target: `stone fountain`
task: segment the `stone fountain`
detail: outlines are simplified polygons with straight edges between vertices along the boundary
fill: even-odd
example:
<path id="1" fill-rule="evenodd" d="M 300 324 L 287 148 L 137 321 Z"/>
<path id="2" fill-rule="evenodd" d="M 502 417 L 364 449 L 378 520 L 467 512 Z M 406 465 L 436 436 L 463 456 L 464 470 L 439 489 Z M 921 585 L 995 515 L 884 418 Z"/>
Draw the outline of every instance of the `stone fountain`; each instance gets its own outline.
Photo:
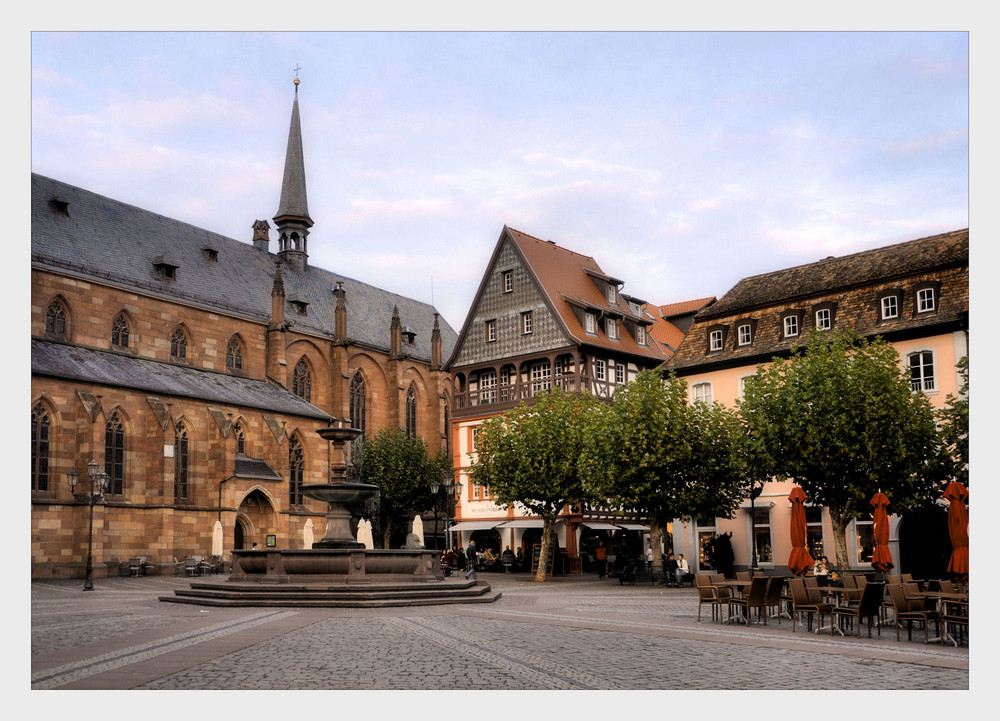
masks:
<path id="1" fill-rule="evenodd" d="M 483 582 L 444 578 L 437 551 L 423 549 L 367 549 L 352 536 L 350 504 L 373 497 L 380 491 L 376 485 L 347 481 L 349 465 L 344 444 L 362 434 L 345 419 L 332 419 L 328 427 L 318 429 L 317 433 L 331 443 L 330 482 L 302 485 L 303 496 L 328 503 L 327 528 L 323 538 L 313 543 L 311 549 L 233 550 L 233 570 L 225 583 L 192 583 L 190 590 L 176 590 L 174 596 L 160 597 L 161 601 L 221 606 L 389 606 L 492 602 L 501 597 Z"/>

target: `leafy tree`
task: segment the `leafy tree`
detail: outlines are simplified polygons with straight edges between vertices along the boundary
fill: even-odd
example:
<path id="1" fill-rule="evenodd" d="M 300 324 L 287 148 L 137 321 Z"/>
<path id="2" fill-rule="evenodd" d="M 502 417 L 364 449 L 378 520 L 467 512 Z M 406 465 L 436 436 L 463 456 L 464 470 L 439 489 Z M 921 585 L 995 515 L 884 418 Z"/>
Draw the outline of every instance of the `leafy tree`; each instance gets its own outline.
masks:
<path id="1" fill-rule="evenodd" d="M 938 412 L 940 423 L 940 433 L 947 465 L 946 476 L 953 477 L 968 487 L 969 445 L 968 441 L 969 427 L 969 357 L 965 356 L 956 364 L 963 382 L 957 397 L 950 393 L 946 399 L 948 406 Z"/>
<path id="2" fill-rule="evenodd" d="M 660 565 L 662 535 L 667 523 L 674 518 L 729 517 L 749 491 L 746 436 L 737 414 L 717 404 L 689 403 L 686 382 L 672 375 L 664 380 L 656 371 L 643 371 L 628 385 L 617 391 L 604 435 L 599 444 L 591 447 L 595 457 L 590 465 L 591 495 L 609 500 L 613 504 L 646 512 L 649 517 L 655 567 Z"/>
<path id="3" fill-rule="evenodd" d="M 450 461 L 443 452 L 434 458 L 429 458 L 426 443 L 415 437 L 409 437 L 404 431 L 394 428 L 384 428 L 372 437 L 364 439 L 360 448 L 360 463 L 356 463 L 356 478 L 360 481 L 378 486 L 380 490 L 378 499 L 373 509 L 378 526 L 382 532 L 383 548 L 389 548 L 394 519 L 408 516 L 416 511 L 428 508 L 433 501 L 429 488 L 431 481 L 439 480 L 450 468 Z"/>
<path id="4" fill-rule="evenodd" d="M 933 411 L 925 395 L 913 392 L 901 369 L 899 353 L 881 339 L 866 340 L 851 331 L 812 332 L 804 346 L 795 346 L 789 359 L 775 359 L 769 367 L 759 367 L 757 375 L 747 380 L 740 409 L 750 433 L 762 451 L 769 475 L 796 479 L 811 501 L 828 507 L 834 532 L 838 568 L 849 568 L 845 531 L 851 520 L 871 515 L 870 499 L 879 489 L 891 499 L 893 512 L 904 513 L 929 495 L 934 482 L 938 443 Z"/>
<path id="5" fill-rule="evenodd" d="M 586 493 L 583 479 L 594 456 L 585 452 L 586 444 L 594 442 L 592 432 L 600 432 L 601 420 L 607 413 L 607 406 L 590 394 L 568 394 L 557 388 L 536 394 L 532 406 L 523 403 L 510 411 L 486 420 L 478 429 L 476 445 L 477 458 L 471 470 L 471 477 L 478 484 L 489 488 L 498 504 L 520 503 L 543 520 L 541 559 L 547 559 L 553 547 L 554 525 L 558 515 L 567 504 L 586 501 Z M 540 563 L 534 580 L 545 581 L 547 572 L 547 563 Z"/>

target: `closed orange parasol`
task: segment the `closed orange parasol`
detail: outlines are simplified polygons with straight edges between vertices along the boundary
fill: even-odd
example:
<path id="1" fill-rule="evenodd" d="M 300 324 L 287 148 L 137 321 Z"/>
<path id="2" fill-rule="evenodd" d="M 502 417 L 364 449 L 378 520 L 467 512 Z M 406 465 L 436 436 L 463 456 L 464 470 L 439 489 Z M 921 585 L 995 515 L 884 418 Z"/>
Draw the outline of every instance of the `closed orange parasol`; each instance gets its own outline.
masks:
<path id="1" fill-rule="evenodd" d="M 893 568 L 892 556 L 888 546 L 889 540 L 889 521 L 886 507 L 889 503 L 889 498 L 884 494 L 878 491 L 869 502 L 874 506 L 874 536 L 875 544 L 871 564 L 874 569 L 885 573 Z"/>
<path id="2" fill-rule="evenodd" d="M 950 482 L 946 488 L 944 496 L 950 503 L 948 513 L 948 530 L 953 549 L 947 570 L 960 581 L 967 581 L 969 572 L 969 555 L 968 512 L 966 506 L 969 494 L 964 484 L 957 482 Z"/>
<path id="3" fill-rule="evenodd" d="M 792 548 L 787 565 L 790 571 L 796 576 L 801 575 L 811 568 L 814 562 L 806 547 L 806 518 L 804 504 L 806 497 L 805 493 L 801 487 L 795 486 L 790 493 L 789 499 L 792 503 L 792 508 L 790 528 L 790 537 Z"/>

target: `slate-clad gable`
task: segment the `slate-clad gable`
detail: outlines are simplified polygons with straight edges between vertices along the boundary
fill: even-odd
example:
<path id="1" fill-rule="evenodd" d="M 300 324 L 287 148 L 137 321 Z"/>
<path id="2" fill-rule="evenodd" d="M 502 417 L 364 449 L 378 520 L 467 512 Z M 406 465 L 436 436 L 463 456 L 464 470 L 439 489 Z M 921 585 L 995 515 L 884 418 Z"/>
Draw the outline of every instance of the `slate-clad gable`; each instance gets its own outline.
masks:
<path id="1" fill-rule="evenodd" d="M 256 249 L 251 245 L 36 174 L 32 174 L 32 261 L 33 265 L 172 299 L 265 324 L 269 319 L 276 256 Z M 432 306 L 317 267 L 304 272 L 283 267 L 286 296 L 308 303 L 306 316 L 288 309 L 297 330 L 333 337 L 335 302 L 333 290 L 339 280 L 344 284 L 348 312 L 347 337 L 376 349 L 390 349 L 389 329 L 393 308 L 398 306 L 401 319 L 415 332 L 415 344 L 407 347 L 407 353 L 418 360 L 430 361 L 434 311 Z M 178 264 L 176 280 L 166 280 L 156 271 L 155 258 L 166 255 Z M 458 335 L 442 318 L 440 322 L 443 354 L 450 355 Z M 50 202 L 53 198 L 68 203 L 67 214 L 53 212 Z M 203 252 L 207 246 L 218 253 L 213 260 Z"/>

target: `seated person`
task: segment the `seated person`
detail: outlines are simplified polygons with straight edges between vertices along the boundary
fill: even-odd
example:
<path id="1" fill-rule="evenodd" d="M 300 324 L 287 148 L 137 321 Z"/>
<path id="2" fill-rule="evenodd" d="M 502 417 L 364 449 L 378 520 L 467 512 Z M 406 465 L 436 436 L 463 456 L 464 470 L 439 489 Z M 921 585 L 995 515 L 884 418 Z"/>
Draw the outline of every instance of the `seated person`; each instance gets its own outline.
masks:
<path id="1" fill-rule="evenodd" d="M 682 554 L 678 554 L 676 577 L 678 586 L 683 582 L 690 579 L 691 576 L 687 562 Z"/>
<path id="2" fill-rule="evenodd" d="M 679 587 L 680 584 L 677 577 L 678 563 L 671 551 L 663 561 L 665 578 L 665 583 L 671 587 Z"/>

